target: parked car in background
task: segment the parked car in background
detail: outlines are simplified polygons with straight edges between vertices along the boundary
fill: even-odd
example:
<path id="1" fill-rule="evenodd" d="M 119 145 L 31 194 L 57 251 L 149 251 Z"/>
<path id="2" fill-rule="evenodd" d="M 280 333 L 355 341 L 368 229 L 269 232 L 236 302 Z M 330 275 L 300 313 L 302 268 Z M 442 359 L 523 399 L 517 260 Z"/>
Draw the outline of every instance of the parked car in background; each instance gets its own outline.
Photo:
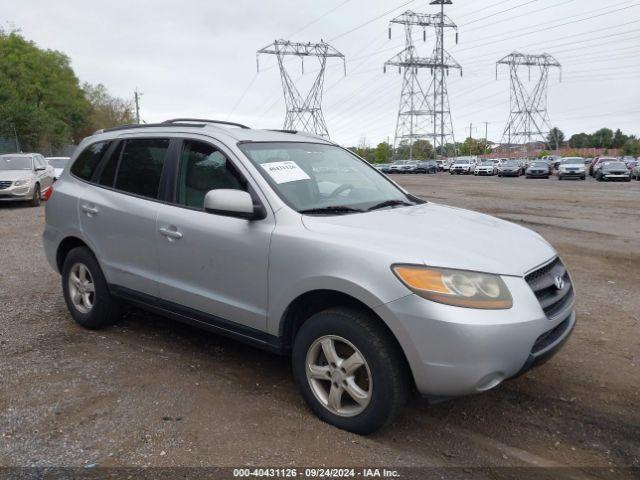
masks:
<path id="1" fill-rule="evenodd" d="M 304 401 L 319 418 L 339 428 L 362 434 L 372 433 L 394 420 L 414 389 L 434 400 L 486 392 L 548 360 L 562 347 L 576 325 L 575 294 L 571 276 L 554 248 L 536 232 L 499 218 L 421 200 L 405 191 L 351 152 L 318 136 L 218 126 L 220 121 L 177 122 L 110 129 L 85 139 L 58 182 L 46 208 L 46 225 L 42 238 L 47 261 L 61 276 L 62 295 L 73 320 L 88 330 L 105 327 L 119 320 L 122 301 L 290 358 L 293 376 Z M 281 415 L 291 406 L 288 398 L 280 404 Z M 243 348 L 235 355 L 241 365 L 246 352 Z M 188 355 L 173 367 L 189 366 Z M 241 370 L 236 380 L 240 389 L 244 380 Z M 83 348 L 91 348 L 95 342 L 92 338 Z"/>
<path id="2" fill-rule="evenodd" d="M 590 175 L 595 177 L 597 171 L 600 167 L 602 163 L 607 162 L 614 162 L 619 161 L 617 158 L 613 157 L 596 157 L 592 163 L 591 164 L 589 169 L 589 173 Z"/>
<path id="3" fill-rule="evenodd" d="M 54 173 L 56 181 L 57 180 L 68 163 L 70 158 L 68 157 L 47 157 L 46 159 L 49 165 L 51 165 L 54 169 Z"/>
<path id="4" fill-rule="evenodd" d="M 476 176 L 482 175 L 483 176 L 492 176 L 498 173 L 498 167 L 496 163 L 492 161 L 483 161 L 475 167 L 473 174 Z"/>
<path id="5" fill-rule="evenodd" d="M 10 154 L 0 155 L 0 201 L 29 201 L 32 206 L 39 206 L 43 194 L 47 194 L 55 178 L 54 168 L 48 164 L 42 155 L 29 153 L 30 154 Z"/>
<path id="6" fill-rule="evenodd" d="M 564 157 L 560 162 L 558 166 L 558 180 L 562 180 L 566 178 L 579 178 L 582 180 L 586 180 L 586 171 L 584 162 L 584 158 L 580 157 Z"/>
<path id="7" fill-rule="evenodd" d="M 549 178 L 551 173 L 549 164 L 545 161 L 533 161 L 527 169 L 525 173 L 526 178 Z"/>
<path id="8" fill-rule="evenodd" d="M 450 175 L 457 174 L 466 174 L 464 175 L 472 174 L 475 168 L 475 164 L 473 163 L 471 159 L 457 159 L 451 164 L 450 171 Z"/>
<path id="9" fill-rule="evenodd" d="M 638 162 L 635 167 L 634 166 L 630 173 L 631 178 L 633 178 L 638 181 L 640 181 L 640 162 Z"/>
<path id="10" fill-rule="evenodd" d="M 630 171 L 635 167 L 637 166 L 639 162 L 635 159 L 631 157 L 633 159 L 627 160 L 623 160 L 627 166 L 627 167 Z"/>
<path id="11" fill-rule="evenodd" d="M 389 173 L 408 173 L 413 168 L 412 166 L 415 162 L 411 160 L 397 160 L 392 163 L 389 168 Z"/>
<path id="12" fill-rule="evenodd" d="M 418 161 L 415 169 L 415 173 L 432 174 L 436 174 L 438 170 L 437 162 L 433 160 L 428 160 L 424 161 Z"/>
<path id="13" fill-rule="evenodd" d="M 513 176 L 517 177 L 521 176 L 524 172 L 524 167 L 521 161 L 517 160 L 505 160 L 498 168 L 498 176 L 501 177 Z"/>
<path id="14" fill-rule="evenodd" d="M 624 162 L 619 161 L 614 161 L 602 162 L 596 172 L 595 177 L 597 181 L 612 181 L 616 180 L 629 182 L 631 179 L 631 174 Z"/>

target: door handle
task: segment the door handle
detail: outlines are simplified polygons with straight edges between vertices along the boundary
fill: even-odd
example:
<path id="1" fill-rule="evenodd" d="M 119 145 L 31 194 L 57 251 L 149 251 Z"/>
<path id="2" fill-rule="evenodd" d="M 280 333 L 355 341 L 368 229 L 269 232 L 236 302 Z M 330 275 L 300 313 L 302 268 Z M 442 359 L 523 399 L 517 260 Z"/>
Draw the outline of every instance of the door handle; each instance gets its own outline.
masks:
<path id="1" fill-rule="evenodd" d="M 160 233 L 164 236 L 170 241 L 178 240 L 182 238 L 183 234 L 180 232 L 174 227 L 169 228 L 167 227 L 163 227 L 159 228 Z"/>
<path id="2" fill-rule="evenodd" d="M 82 206 L 81 204 L 81 209 L 90 217 L 91 217 L 98 214 L 99 210 L 95 207 L 93 207 L 87 204 L 83 204 Z"/>

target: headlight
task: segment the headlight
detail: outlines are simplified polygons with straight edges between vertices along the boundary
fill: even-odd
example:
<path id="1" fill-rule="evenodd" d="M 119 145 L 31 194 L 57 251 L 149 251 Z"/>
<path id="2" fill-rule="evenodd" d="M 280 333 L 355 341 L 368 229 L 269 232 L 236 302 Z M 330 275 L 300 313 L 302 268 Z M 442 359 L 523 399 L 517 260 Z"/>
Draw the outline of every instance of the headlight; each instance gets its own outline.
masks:
<path id="1" fill-rule="evenodd" d="M 25 178 L 27 179 L 21 179 L 14 182 L 14 185 L 17 187 L 27 185 L 31 182 L 31 179 L 29 178 Z"/>
<path id="2" fill-rule="evenodd" d="M 513 303 L 510 292 L 500 276 L 461 270 L 434 268 L 416 265 L 395 265 L 391 267 L 395 274 L 408 288 L 421 297 L 436 302 L 461 307 L 481 309 L 508 309 L 512 307 Z"/>

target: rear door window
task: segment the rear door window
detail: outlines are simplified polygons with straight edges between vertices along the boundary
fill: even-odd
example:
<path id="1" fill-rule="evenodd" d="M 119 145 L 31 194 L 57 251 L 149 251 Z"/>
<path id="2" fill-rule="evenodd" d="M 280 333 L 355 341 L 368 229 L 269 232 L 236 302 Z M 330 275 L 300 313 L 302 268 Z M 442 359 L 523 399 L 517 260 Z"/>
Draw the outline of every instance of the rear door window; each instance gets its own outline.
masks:
<path id="1" fill-rule="evenodd" d="M 80 178 L 87 181 L 91 179 L 100 161 L 108 149 L 111 142 L 106 141 L 104 142 L 97 142 L 85 148 L 85 149 L 78 157 L 71 168 L 71 173 Z"/>
<path id="2" fill-rule="evenodd" d="M 116 175 L 115 188 L 121 191 L 154 199 L 158 197 L 162 172 L 169 146 L 171 140 L 164 138 L 147 138 L 126 140 Z"/>

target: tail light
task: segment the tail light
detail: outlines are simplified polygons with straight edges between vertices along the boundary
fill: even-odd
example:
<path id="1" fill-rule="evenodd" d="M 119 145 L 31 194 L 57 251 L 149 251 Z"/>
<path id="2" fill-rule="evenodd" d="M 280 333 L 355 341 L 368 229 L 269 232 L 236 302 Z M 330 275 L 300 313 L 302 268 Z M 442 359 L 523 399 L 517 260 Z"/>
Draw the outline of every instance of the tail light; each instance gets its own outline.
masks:
<path id="1" fill-rule="evenodd" d="M 53 193 L 53 188 L 54 187 L 50 186 L 42 192 L 42 198 L 44 201 L 48 201 L 52 195 Z"/>

